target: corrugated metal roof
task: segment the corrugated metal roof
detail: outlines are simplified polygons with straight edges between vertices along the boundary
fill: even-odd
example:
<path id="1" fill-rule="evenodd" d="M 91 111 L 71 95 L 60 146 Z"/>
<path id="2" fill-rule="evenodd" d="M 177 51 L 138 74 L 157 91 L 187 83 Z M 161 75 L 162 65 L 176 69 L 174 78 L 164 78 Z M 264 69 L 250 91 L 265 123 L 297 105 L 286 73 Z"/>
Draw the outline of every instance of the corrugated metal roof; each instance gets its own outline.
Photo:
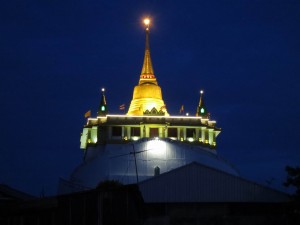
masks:
<path id="1" fill-rule="evenodd" d="M 186 165 L 142 182 L 139 185 L 141 191 L 145 202 L 278 202 L 287 201 L 289 197 L 284 193 L 275 190 L 227 173 L 222 171 L 205 166 L 198 163 L 192 163 L 187 165 Z"/>

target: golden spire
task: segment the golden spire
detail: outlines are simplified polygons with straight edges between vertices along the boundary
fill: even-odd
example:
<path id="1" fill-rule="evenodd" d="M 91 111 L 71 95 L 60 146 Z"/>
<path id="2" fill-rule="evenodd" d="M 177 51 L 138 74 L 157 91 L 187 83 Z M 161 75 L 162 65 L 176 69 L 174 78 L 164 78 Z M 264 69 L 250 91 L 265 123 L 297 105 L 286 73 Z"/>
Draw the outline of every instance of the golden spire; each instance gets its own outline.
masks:
<path id="1" fill-rule="evenodd" d="M 133 96 L 127 115 L 131 115 L 140 116 L 152 114 L 151 115 L 169 116 L 167 111 L 166 106 L 162 98 L 162 92 L 160 87 L 157 82 L 156 78 L 153 71 L 151 59 L 150 55 L 149 40 L 149 30 L 150 20 L 145 18 L 144 23 L 146 26 L 146 41 L 144 61 L 142 71 L 140 77 L 139 84 L 135 87 L 133 92 Z"/>
<path id="2" fill-rule="evenodd" d="M 144 60 L 140 78 L 139 84 L 141 84 L 145 82 L 151 82 L 157 84 L 156 78 L 155 77 L 150 54 L 149 35 L 150 19 L 146 18 L 144 21 L 144 23 L 146 27 L 146 36 L 145 51 Z"/>

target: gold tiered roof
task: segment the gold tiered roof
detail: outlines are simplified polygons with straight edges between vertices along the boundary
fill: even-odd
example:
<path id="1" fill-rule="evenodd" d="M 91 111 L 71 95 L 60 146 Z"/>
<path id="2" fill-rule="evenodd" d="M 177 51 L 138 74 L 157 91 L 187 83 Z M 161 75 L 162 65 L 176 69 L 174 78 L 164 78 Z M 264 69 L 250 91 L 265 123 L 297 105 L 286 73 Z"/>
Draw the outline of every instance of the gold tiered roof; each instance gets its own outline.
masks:
<path id="1" fill-rule="evenodd" d="M 139 82 L 139 84 L 134 88 L 133 97 L 127 115 L 156 115 L 154 114 L 169 116 L 164 102 L 162 98 L 162 94 L 161 89 L 158 85 L 154 72 L 153 68 L 150 54 L 149 37 L 149 26 L 150 20 L 146 19 L 145 18 L 144 22 L 146 26 L 146 39 L 144 60 Z"/>

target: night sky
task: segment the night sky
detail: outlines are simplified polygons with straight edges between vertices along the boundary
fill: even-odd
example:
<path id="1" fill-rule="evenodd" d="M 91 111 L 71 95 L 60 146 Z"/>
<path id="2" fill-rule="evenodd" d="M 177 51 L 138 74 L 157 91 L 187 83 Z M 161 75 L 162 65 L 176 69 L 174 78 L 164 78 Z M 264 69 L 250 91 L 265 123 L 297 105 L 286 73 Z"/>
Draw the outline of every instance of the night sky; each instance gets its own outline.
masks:
<path id="1" fill-rule="evenodd" d="M 109 113 L 121 113 L 118 106 L 124 103 L 128 110 L 134 87 L 138 82 L 144 55 L 145 34 L 142 18 L 149 15 L 153 22 L 150 31 L 151 56 L 156 77 L 161 88 L 168 111 L 171 115 L 178 115 L 182 103 L 187 113 L 195 114 L 201 88 L 205 90 L 205 102 L 211 117 L 223 129 L 217 140 L 219 154 L 234 165 L 243 177 L 265 185 L 271 180 L 270 186 L 288 192 L 282 185 L 286 178 L 285 165 L 300 166 L 299 140 L 300 136 L 300 77 L 300 1 L 285 0 L 279 1 L 246 0 L 202 1 L 163 0 L 151 1 L 50 0 L 46 1 L 29 0 L 16 2 L 4 1 L 0 9 L 0 99 L 1 105 L 0 128 L 0 182 L 38 196 L 44 190 L 46 195 L 56 194 L 59 177 L 67 178 L 75 167 L 82 161 L 82 152 L 79 147 L 80 134 L 85 123 L 84 113 L 90 109 L 95 117 L 100 98 L 100 89 L 105 86 Z"/>

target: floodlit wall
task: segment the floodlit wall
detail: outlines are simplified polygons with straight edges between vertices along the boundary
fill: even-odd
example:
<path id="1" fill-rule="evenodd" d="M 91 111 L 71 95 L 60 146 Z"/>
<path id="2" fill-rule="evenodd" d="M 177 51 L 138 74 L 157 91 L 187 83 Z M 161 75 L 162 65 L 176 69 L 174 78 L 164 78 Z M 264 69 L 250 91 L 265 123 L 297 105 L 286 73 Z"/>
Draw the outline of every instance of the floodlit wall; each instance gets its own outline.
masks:
<path id="1" fill-rule="evenodd" d="M 81 142 L 80 147 L 81 149 L 85 149 L 87 148 L 87 144 L 90 143 L 94 144 L 98 142 L 98 131 L 97 126 L 93 126 L 92 128 L 84 128 L 82 134 L 81 133 L 80 144 Z"/>
<path id="2" fill-rule="evenodd" d="M 216 152 L 196 145 L 191 145 L 178 141 L 174 141 L 170 139 L 164 139 L 154 138 L 152 139 L 141 139 L 137 141 L 125 144 L 110 144 L 88 147 L 86 151 L 86 161 L 77 168 L 76 168 L 71 177 L 72 180 L 83 186 L 94 187 L 102 180 L 118 180 L 125 184 L 136 183 L 138 178 L 139 181 L 148 179 L 154 176 L 156 167 L 159 167 L 160 173 L 164 173 L 193 162 L 197 162 L 208 166 L 231 174 L 238 175 L 235 169 L 228 163 L 217 155 Z"/>

